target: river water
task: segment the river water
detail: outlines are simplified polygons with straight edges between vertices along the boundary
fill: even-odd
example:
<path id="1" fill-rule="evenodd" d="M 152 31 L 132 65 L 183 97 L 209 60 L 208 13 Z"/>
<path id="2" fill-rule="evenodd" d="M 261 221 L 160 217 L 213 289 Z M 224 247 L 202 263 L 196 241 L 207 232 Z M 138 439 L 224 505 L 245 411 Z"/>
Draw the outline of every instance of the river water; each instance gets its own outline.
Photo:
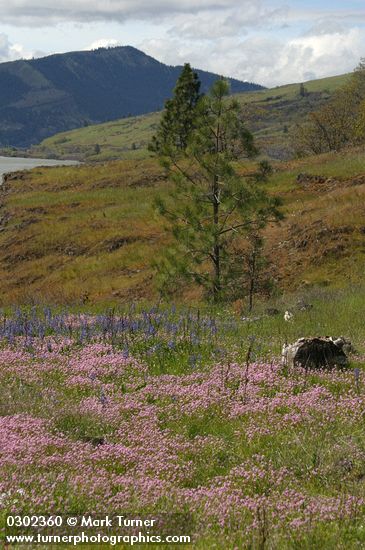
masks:
<path id="1" fill-rule="evenodd" d="M 20 170 L 31 169 L 36 167 L 45 166 L 72 165 L 80 164 L 76 161 L 61 160 L 47 159 L 25 158 L 17 157 L 4 157 L 0 156 L 0 183 L 2 182 L 2 178 L 4 173 L 11 172 Z"/>

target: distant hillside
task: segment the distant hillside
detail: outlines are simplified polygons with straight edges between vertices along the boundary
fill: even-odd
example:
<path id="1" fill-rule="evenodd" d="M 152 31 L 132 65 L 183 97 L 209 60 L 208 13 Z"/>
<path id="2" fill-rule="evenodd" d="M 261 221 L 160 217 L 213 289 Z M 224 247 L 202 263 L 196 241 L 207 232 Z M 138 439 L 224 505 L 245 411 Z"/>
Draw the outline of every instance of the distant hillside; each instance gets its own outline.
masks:
<path id="1" fill-rule="evenodd" d="M 160 110 L 171 93 L 182 68 L 167 66 L 131 46 L 112 48 L 53 55 L 39 59 L 14 61 L 0 64 L 0 146 L 27 147 L 59 132 L 109 120 Z M 231 79 L 231 88 L 233 93 L 250 91 L 263 88 L 258 85 Z M 198 70 L 203 91 L 207 90 L 219 76 L 212 73 Z"/>
<path id="2" fill-rule="evenodd" d="M 40 168 L 12 175 L 0 191 L 0 272 L 1 306 L 17 303 L 55 302 L 76 305 L 86 301 L 104 303 L 131 302 L 138 299 L 157 300 L 158 296 L 151 264 L 168 243 L 163 221 L 155 215 L 153 204 L 156 197 L 164 194 L 169 186 L 163 171 L 156 161 L 150 159 L 142 161 L 121 161 L 73 167 Z M 328 154 L 284 163 L 274 163 L 275 172 L 267 185 L 268 191 L 283 197 L 286 218 L 279 224 L 266 229 L 266 252 L 276 267 L 273 276 L 277 279 L 279 288 L 292 290 L 305 287 L 328 286 L 340 287 L 363 281 L 365 254 L 365 230 L 364 213 L 365 193 L 365 149 Z M 198 301 L 201 295 L 195 287 L 187 287 L 183 298 Z M 297 182 L 298 173 L 323 176 L 318 180 L 308 177 L 308 181 Z M 239 165 L 242 174 L 252 171 L 255 165 L 247 161 Z"/>
<path id="3" fill-rule="evenodd" d="M 292 84 L 270 89 L 260 90 L 238 94 L 237 98 L 245 108 L 247 124 L 255 136 L 258 144 L 264 154 L 275 159 L 286 159 L 291 157 L 292 138 L 291 131 L 296 124 L 301 122 L 306 115 L 328 100 L 333 92 L 345 83 L 350 75 L 346 74 L 338 76 L 316 80 L 305 83 L 306 94 L 303 98 L 299 93 L 299 84 Z M 148 157 L 147 145 L 156 129 L 161 113 L 156 113 L 122 119 L 58 134 L 45 140 L 32 150 L 35 156 L 54 156 L 62 158 L 76 158 L 82 160 L 139 159 Z"/>

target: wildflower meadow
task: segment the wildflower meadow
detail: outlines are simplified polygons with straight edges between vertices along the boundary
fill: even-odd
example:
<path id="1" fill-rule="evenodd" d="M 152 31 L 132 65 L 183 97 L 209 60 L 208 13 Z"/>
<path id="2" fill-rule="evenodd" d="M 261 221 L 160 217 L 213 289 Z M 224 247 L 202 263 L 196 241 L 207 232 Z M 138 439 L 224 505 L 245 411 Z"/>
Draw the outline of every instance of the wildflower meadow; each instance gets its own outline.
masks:
<path id="1" fill-rule="evenodd" d="M 363 548 L 365 544 L 365 423 L 365 391 L 362 380 L 363 357 L 358 356 L 347 370 L 317 371 L 283 368 L 280 362 L 280 339 L 289 336 L 285 331 L 303 330 L 312 312 L 303 312 L 299 328 L 268 318 L 251 323 L 232 315 L 208 314 L 197 310 L 151 309 L 88 314 L 36 308 L 3 312 L 0 321 L 0 515 L 3 528 L 7 513 L 39 513 L 109 514 L 126 512 L 137 515 L 181 514 L 186 516 L 186 531 L 193 538 L 189 547 L 238 549 L 295 548 Z M 265 331 L 276 337 L 270 341 Z"/>

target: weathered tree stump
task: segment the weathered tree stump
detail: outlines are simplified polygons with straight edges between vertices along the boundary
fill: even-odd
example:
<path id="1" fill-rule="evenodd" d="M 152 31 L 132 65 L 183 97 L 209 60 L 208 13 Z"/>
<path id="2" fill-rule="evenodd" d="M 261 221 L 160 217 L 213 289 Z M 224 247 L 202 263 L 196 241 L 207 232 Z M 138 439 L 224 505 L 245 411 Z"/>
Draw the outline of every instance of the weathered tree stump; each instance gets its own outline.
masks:
<path id="1" fill-rule="evenodd" d="M 284 366 L 291 367 L 297 366 L 308 369 L 322 369 L 320 368 L 331 369 L 337 367 L 342 368 L 348 366 L 348 357 L 343 349 L 344 345 L 344 339 L 340 338 L 336 339 L 327 337 L 315 337 L 313 338 L 302 338 L 291 344 L 283 346 L 282 355 L 282 361 Z"/>

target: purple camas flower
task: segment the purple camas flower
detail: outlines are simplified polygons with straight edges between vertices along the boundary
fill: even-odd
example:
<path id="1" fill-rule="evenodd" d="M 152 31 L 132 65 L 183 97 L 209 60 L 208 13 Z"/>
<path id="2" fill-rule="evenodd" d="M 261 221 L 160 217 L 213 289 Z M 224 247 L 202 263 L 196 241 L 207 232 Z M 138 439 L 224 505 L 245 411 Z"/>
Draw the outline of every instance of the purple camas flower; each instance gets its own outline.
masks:
<path id="1" fill-rule="evenodd" d="M 99 398 L 100 402 L 103 406 L 107 404 L 108 402 L 108 400 L 106 396 L 103 391 L 102 391 Z"/>

